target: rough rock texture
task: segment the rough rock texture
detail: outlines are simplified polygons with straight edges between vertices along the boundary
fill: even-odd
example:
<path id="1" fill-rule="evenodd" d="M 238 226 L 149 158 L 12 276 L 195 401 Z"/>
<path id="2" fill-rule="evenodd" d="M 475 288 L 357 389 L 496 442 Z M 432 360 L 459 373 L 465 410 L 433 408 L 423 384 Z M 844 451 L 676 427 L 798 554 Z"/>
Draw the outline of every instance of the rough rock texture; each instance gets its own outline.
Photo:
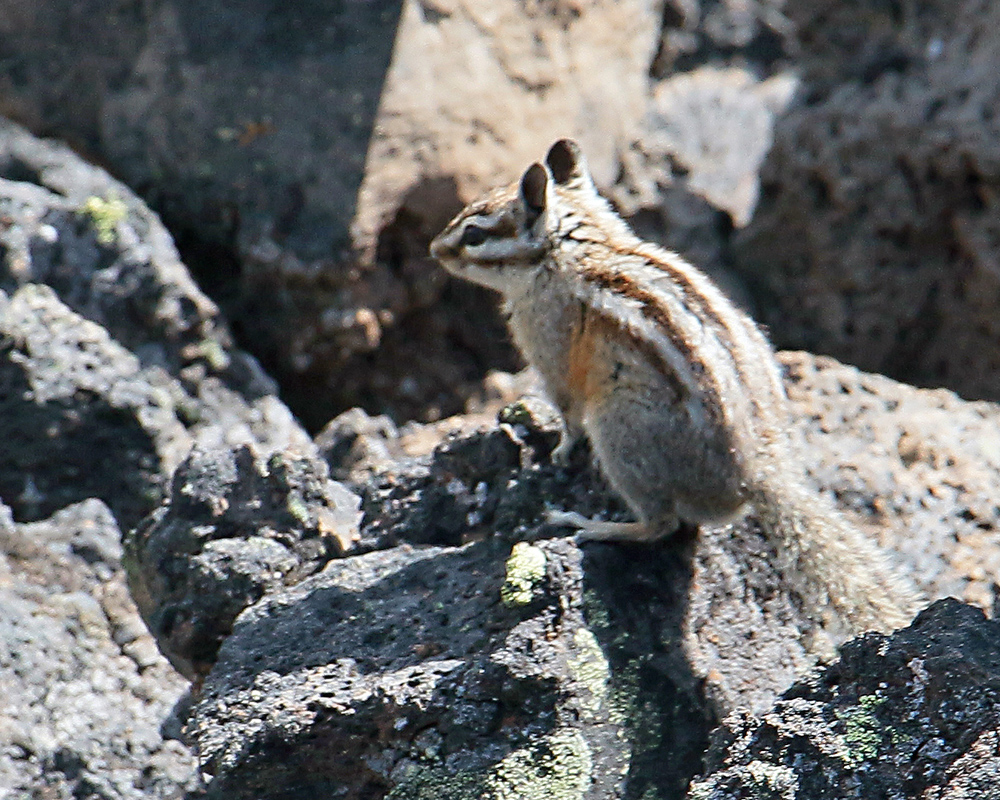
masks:
<path id="1" fill-rule="evenodd" d="M 0 122 L 0 440 L 6 443 L 0 466 L 0 495 L 20 520 L 39 519 L 72 502 L 98 496 L 108 504 L 124 529 L 132 526 L 159 503 L 170 474 L 194 443 L 215 447 L 251 443 L 262 453 L 289 448 L 308 451 L 313 444 L 275 394 L 276 387 L 251 357 L 233 347 L 216 308 L 194 285 L 162 224 L 135 195 L 63 146 L 38 140 L 12 124 Z"/>
<path id="2" fill-rule="evenodd" d="M 263 451 L 308 446 L 308 438 L 276 397 L 276 386 L 252 357 L 234 347 L 216 306 L 195 286 L 161 221 L 127 187 L 78 157 L 64 145 L 37 139 L 16 125 L 0 120 L 0 290 L 11 292 L 28 283 L 45 283 L 77 314 L 106 329 L 111 339 L 131 352 L 142 367 L 163 369 L 180 383 L 171 390 L 184 422 L 202 443 L 220 445 L 253 442 Z"/>
<path id="3" fill-rule="evenodd" d="M 759 170 L 771 146 L 776 120 L 788 104 L 796 87 L 796 81 L 790 74 L 781 73 L 765 81 L 756 80 L 748 70 L 704 67 L 689 73 L 682 73 L 659 82 L 653 90 L 641 129 L 639 144 L 645 164 L 633 169 L 633 182 L 655 182 L 658 186 L 648 188 L 650 195 L 678 181 L 674 171 L 682 174 L 684 187 L 716 208 L 727 212 L 737 228 L 746 225 L 756 207 L 759 193 Z M 695 263 L 702 264 L 704 259 L 695 257 Z"/>
<path id="4" fill-rule="evenodd" d="M 161 649 L 181 673 L 193 680 L 201 679 L 215 660 L 219 643 L 229 635 L 236 615 L 263 596 L 318 570 L 332 557 L 357 545 L 357 498 L 340 485 L 327 479 L 326 463 L 305 455 L 275 454 L 264 463 L 246 446 L 236 450 L 195 450 L 174 473 L 167 502 L 126 536 L 126 565 L 131 591 Z"/>
<path id="5" fill-rule="evenodd" d="M 757 308 L 752 275 L 737 276 L 733 271 L 732 232 L 749 222 L 759 195 L 761 165 L 773 142 L 773 131 L 798 82 L 796 55 L 800 48 L 783 0 L 763 0 L 753 3 L 710 0 L 664 0 L 659 50 L 651 63 L 649 93 L 646 109 L 631 147 L 622 152 L 622 170 L 614 184 L 600 185 L 641 237 L 679 252 L 713 277 L 735 299 L 750 310 Z"/>
<path id="6" fill-rule="evenodd" d="M 507 608 L 499 601 L 508 547 L 482 543 L 459 548 L 398 548 L 337 562 L 292 590 L 269 599 L 242 616 L 220 655 L 220 667 L 209 676 L 188 733 L 198 741 L 205 771 L 215 775 L 209 797 L 306 796 L 351 790 L 361 796 L 382 796 L 396 784 L 393 797 L 440 796 L 495 797 L 528 795 L 517 772 L 554 768 L 549 787 L 555 797 L 560 784 L 575 797 L 594 781 L 606 793 L 623 765 L 605 705 L 607 664 L 592 637 L 585 637 L 579 600 L 579 553 L 564 542 L 546 542 L 528 607 Z M 287 755 L 275 764 L 271 746 L 278 742 Z"/>
<path id="7" fill-rule="evenodd" d="M 838 502 L 871 528 L 881 544 L 901 554 L 930 596 L 952 595 L 989 610 L 997 601 L 1000 563 L 1000 408 L 992 403 L 964 401 L 948 390 L 921 390 L 840 364 L 832 359 L 800 353 L 782 353 L 786 382 L 796 415 L 803 420 L 806 449 L 814 456 L 809 468 L 817 482 L 835 492 Z"/>
<path id="8" fill-rule="evenodd" d="M 751 66 L 758 75 L 767 76 L 775 69 L 780 69 L 796 51 L 795 29 L 787 14 L 787 0 L 760 0 L 751 4 L 734 0 L 666 0 L 663 4 L 663 21 L 659 48 L 650 71 L 653 78 L 662 79 L 674 73 L 689 71 L 709 63 L 719 64 L 729 62 L 743 66 Z"/>
<path id="9" fill-rule="evenodd" d="M 72 310 L 107 329 L 120 344 L 137 353 L 145 365 L 159 364 L 175 375 L 199 360 L 207 363 L 213 350 L 217 361 L 227 359 L 228 337 L 218 318 L 218 309 L 195 285 L 180 259 L 167 231 L 153 213 L 126 186 L 110 177 L 105 171 L 82 160 L 63 144 L 41 140 L 9 121 L 0 119 L 0 256 L 0 287 L 9 292 L 26 283 L 48 283 Z"/>
<path id="10" fill-rule="evenodd" d="M 496 371 L 487 375 L 479 392 L 466 403 L 466 414 L 446 418 L 435 423 L 408 423 L 398 427 L 386 414 L 373 417 L 360 408 L 349 409 L 330 421 L 314 439 L 317 449 L 330 468 L 332 477 L 358 489 L 368 483 L 375 475 L 398 468 L 400 462 L 430 454 L 447 437 L 462 434 L 466 435 L 495 424 L 498 413 L 506 406 L 529 395 L 537 396 L 540 392 L 540 379 L 532 370 L 526 369 L 515 375 Z M 549 424 L 555 424 L 553 413 L 548 411 Z M 541 411 L 536 404 L 532 404 L 534 411 Z"/>
<path id="11" fill-rule="evenodd" d="M 252 358 L 232 347 L 214 305 L 193 285 L 162 225 L 137 197 L 64 147 L 36 140 L 14 125 L 0 124 L 0 435 L 0 618 L 0 796 L 7 798 L 177 798 L 197 784 L 194 759 L 183 745 L 160 736 L 160 724 L 177 729 L 169 713 L 186 683 L 163 660 L 130 599 L 120 564 L 120 530 L 131 527 L 160 504 L 176 466 L 195 444 L 222 446 L 250 443 L 262 453 L 288 448 L 312 452 L 312 445 Z"/>
<path id="12" fill-rule="evenodd" d="M 128 593 L 120 566 L 120 531 L 107 507 L 93 499 L 64 508 L 44 521 L 16 525 L 8 509 L 0 505 L 0 682 L 0 798 L 136 800 L 178 798 L 197 784 L 196 761 L 184 746 L 161 735 L 160 726 L 187 686 L 158 653 Z"/>
<path id="13" fill-rule="evenodd" d="M 763 201 L 749 229 L 737 240 L 736 260 L 766 306 L 764 317 L 779 345 L 819 351 L 911 383 L 947 386 L 970 398 L 1000 398 L 1000 335 L 995 308 L 1000 301 L 996 188 L 1000 175 L 997 97 L 1000 90 L 1000 7 L 980 0 L 912 4 L 830 3 L 823 0 L 786 6 L 803 46 L 799 66 L 803 83 L 798 104 L 780 121 L 763 173 Z"/>
<path id="14" fill-rule="evenodd" d="M 107 502 L 124 529 L 131 527 L 160 503 L 173 470 L 196 441 L 210 447 L 250 442 L 263 452 L 282 446 L 309 452 L 311 443 L 281 403 L 271 394 L 249 404 L 239 394 L 209 380 L 202 384 L 188 380 L 189 390 L 158 366 L 143 367 L 137 357 L 113 340 L 106 330 L 69 310 L 49 287 L 27 284 L 9 298 L 0 291 L 0 441 L 4 441 L 4 457 L 0 462 L 0 495 L 20 520 L 40 519 L 67 504 L 96 496 Z"/>
<path id="15" fill-rule="evenodd" d="M 133 525 L 160 503 L 168 476 L 191 445 L 191 438 L 180 421 L 169 378 L 162 370 L 142 368 L 134 356 L 111 339 L 103 328 L 72 313 L 48 287 L 30 284 L 9 298 L 0 291 L 0 439 L 4 444 L 4 456 L 0 463 L 0 494 L 21 520 L 39 519 L 68 504 L 92 497 L 103 498 L 124 528 Z"/>
<path id="16" fill-rule="evenodd" d="M 706 776 L 692 784 L 688 800 L 780 799 L 845 800 L 880 797 L 961 800 L 975 798 L 994 800 L 1000 792 L 1000 622 L 984 619 L 982 612 L 953 600 L 942 600 L 919 615 L 912 626 L 887 637 L 874 633 L 845 645 L 838 663 L 814 673 L 785 692 L 772 709 L 757 719 L 737 714 L 713 735 Z"/>
<path id="17" fill-rule="evenodd" d="M 339 4 L 307 3 L 280 8 L 260 0 L 232 6 L 188 0 L 156 0 L 145 5 L 109 5 L 101 0 L 52 0 L 40 4 L 6 0 L 0 6 L 0 107 L 39 133 L 56 133 L 109 165 L 164 215 L 205 285 L 225 299 L 234 319 L 273 367 L 282 359 L 292 375 L 293 361 L 312 358 L 287 346 L 298 329 L 296 304 L 287 293 L 304 280 L 321 300 L 310 308 L 313 317 L 329 304 L 334 309 L 325 320 L 312 319 L 312 326 L 327 326 L 349 354 L 377 320 L 372 312 L 355 314 L 359 307 L 380 309 L 389 295 L 405 306 L 407 284 L 384 268 L 364 282 L 380 303 L 335 303 L 336 294 L 361 276 L 350 268 L 349 230 L 402 0 Z M 252 276 L 255 262 L 272 265 L 282 258 L 291 286 L 275 285 L 262 277 L 239 284 L 242 269 Z M 333 414 L 320 412 L 312 422 L 318 427 Z M 269 298 L 266 307 L 258 303 L 257 291 Z M 345 356 L 334 346 L 338 367 Z"/>
<path id="18" fill-rule="evenodd" d="M 772 145 L 776 122 L 789 103 L 798 81 L 791 70 L 778 71 L 767 80 L 760 80 L 748 68 L 707 66 L 665 78 L 655 84 L 633 146 L 623 157 L 623 173 L 618 184 L 601 187 L 641 237 L 679 253 L 720 283 L 729 295 L 748 309 L 755 308 L 755 299 L 733 271 L 732 236 L 734 229 L 747 224 L 756 206 L 760 189 L 759 170 Z"/>
<path id="19" fill-rule="evenodd" d="M 214 797 L 306 797 L 338 791 L 398 798 L 540 796 L 681 798 L 717 721 L 738 706 L 764 713 L 778 695 L 825 653 L 824 632 L 804 615 L 772 566 L 778 561 L 751 518 L 732 528 L 703 529 L 651 548 L 590 544 L 581 550 L 543 521 L 546 507 L 572 508 L 587 514 L 623 514 L 579 448 L 569 469 L 555 469 L 547 460 L 558 435 L 552 408 L 536 400 L 506 407 L 496 427 L 453 435 L 427 456 L 394 460 L 385 443 L 405 453 L 416 426 L 402 432 L 355 413 L 331 429 L 330 450 L 355 465 L 344 473 L 363 497 L 358 547 L 289 589 L 273 589 L 236 619 L 187 722 L 187 737 L 198 746 Z M 941 489 L 962 479 L 968 492 L 997 497 L 1000 469 L 978 456 L 996 440 L 1000 410 L 987 404 L 967 404 L 948 393 L 916 390 L 805 354 L 784 354 L 790 389 L 804 421 L 811 470 L 900 560 L 930 595 L 954 591 L 991 606 L 992 541 L 971 538 L 968 495 Z M 956 555 L 955 533 L 985 566 L 981 572 Z M 381 468 L 356 455 L 377 455 Z M 189 524 L 180 508 L 174 525 Z"/>

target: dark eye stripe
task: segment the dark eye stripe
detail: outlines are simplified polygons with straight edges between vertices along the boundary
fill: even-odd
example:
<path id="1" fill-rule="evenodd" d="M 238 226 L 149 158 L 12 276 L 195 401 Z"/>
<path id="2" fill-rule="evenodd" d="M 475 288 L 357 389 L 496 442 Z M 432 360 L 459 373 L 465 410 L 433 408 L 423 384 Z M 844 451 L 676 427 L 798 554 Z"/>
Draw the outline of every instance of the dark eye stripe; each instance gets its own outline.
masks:
<path id="1" fill-rule="evenodd" d="M 470 224 L 465 227 L 460 238 L 459 246 L 470 246 L 474 247 L 483 244 L 489 237 L 489 233 L 483 228 L 473 224 Z"/>

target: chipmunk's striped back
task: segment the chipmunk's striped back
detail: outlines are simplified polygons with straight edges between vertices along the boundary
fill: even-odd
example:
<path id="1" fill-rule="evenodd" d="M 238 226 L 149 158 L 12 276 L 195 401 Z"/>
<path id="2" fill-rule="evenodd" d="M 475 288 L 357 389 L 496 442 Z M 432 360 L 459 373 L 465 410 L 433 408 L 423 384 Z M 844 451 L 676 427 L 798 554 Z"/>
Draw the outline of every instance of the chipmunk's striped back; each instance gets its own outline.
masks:
<path id="1" fill-rule="evenodd" d="M 827 503 L 806 488 L 804 470 L 789 437 L 785 395 L 772 350 L 760 330 L 704 274 L 678 256 L 639 239 L 596 191 L 577 146 L 563 139 L 551 147 L 544 165 L 532 164 L 519 181 L 471 204 L 433 241 L 431 251 L 450 272 L 502 292 L 515 342 L 540 373 L 566 421 L 566 435 L 553 457 L 565 457 L 578 434 L 586 434 L 606 476 L 639 519 L 636 523 L 607 523 L 563 515 L 589 538 L 649 540 L 670 534 L 680 521 L 719 523 L 738 515 L 749 502 L 807 581 L 802 590 L 836 606 L 849 623 L 864 627 L 893 627 L 905 621 L 916 595 L 902 582 L 895 582 L 883 556 Z"/>

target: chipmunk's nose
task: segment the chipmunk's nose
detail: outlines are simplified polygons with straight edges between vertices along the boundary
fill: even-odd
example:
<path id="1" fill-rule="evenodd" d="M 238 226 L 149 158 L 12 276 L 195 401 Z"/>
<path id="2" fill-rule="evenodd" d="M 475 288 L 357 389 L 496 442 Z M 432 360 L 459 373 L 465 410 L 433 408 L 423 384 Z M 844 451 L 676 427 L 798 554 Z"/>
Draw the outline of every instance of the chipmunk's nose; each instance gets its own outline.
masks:
<path id="1" fill-rule="evenodd" d="M 430 245 L 430 253 L 433 258 L 440 260 L 454 259 L 457 255 L 453 236 L 449 237 L 446 230 L 433 239 Z"/>

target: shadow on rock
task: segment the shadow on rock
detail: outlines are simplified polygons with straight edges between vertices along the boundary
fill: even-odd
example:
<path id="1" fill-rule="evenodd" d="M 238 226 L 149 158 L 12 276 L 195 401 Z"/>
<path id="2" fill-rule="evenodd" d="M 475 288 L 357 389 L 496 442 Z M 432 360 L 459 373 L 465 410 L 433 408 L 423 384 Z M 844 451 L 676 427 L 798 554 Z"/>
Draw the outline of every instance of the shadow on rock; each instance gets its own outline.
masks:
<path id="1" fill-rule="evenodd" d="M 543 758 L 526 750 L 559 730 L 566 734 L 572 713 L 566 695 L 574 664 L 586 661 L 563 620 L 569 612 L 560 605 L 562 577 L 578 567 L 578 555 L 564 541 L 544 544 L 548 566 L 537 596 L 523 607 L 507 607 L 500 601 L 506 548 L 480 542 L 456 549 L 402 547 L 338 561 L 289 591 L 271 596 L 242 615 L 222 648 L 189 724 L 189 733 L 198 741 L 204 769 L 213 774 L 210 797 L 309 797 L 351 786 L 358 796 L 381 796 L 397 783 L 407 787 L 391 795 L 420 797 L 434 785 L 448 797 L 464 785 L 484 787 L 505 759 Z M 576 735 L 572 758 L 580 769 L 590 757 L 585 737 Z"/>

